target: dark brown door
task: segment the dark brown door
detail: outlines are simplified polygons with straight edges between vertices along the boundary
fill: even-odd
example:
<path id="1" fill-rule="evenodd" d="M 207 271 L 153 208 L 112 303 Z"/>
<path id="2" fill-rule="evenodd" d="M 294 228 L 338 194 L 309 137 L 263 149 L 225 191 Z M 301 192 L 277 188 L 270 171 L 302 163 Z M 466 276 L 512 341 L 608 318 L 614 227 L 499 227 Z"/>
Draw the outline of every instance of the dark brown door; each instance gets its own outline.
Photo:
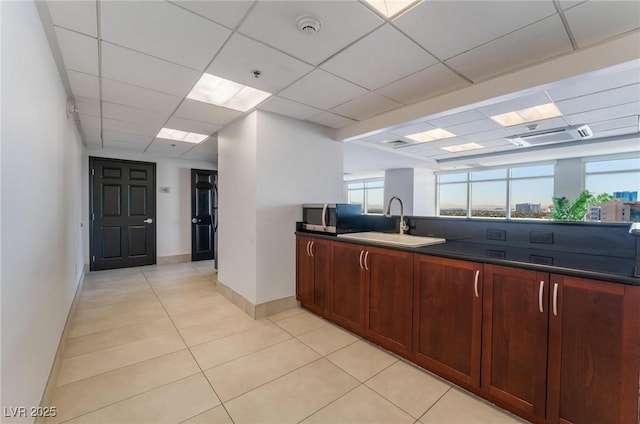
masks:
<path id="1" fill-rule="evenodd" d="M 330 241 L 314 238 L 297 236 L 297 259 L 296 266 L 297 278 L 296 295 L 302 306 L 313 312 L 323 316 L 327 316 L 328 310 L 329 283 L 331 275 Z"/>
<path id="2" fill-rule="evenodd" d="M 156 264 L 155 163 L 137 162 L 90 157 L 90 252 L 91 258 L 90 267 L 92 271 Z"/>
<path id="3" fill-rule="evenodd" d="M 331 248 L 333 263 L 330 308 L 330 316 L 333 321 L 347 329 L 358 334 L 364 334 L 365 306 L 364 308 L 366 276 L 363 261 L 365 247 L 353 244 L 333 242 Z"/>
<path id="4" fill-rule="evenodd" d="M 408 252 L 368 247 L 363 258 L 364 267 L 368 275 L 368 280 L 366 292 L 366 301 L 365 334 L 374 342 L 400 355 L 408 357 L 411 351 L 412 331 L 413 261 L 413 254 Z"/>
<path id="5" fill-rule="evenodd" d="M 216 171 L 191 169 L 192 198 L 192 261 L 208 260 L 215 259 L 215 228 L 216 201 L 215 197 L 216 193 Z"/>
<path id="6" fill-rule="evenodd" d="M 480 387 L 482 302 L 482 264 L 464 261 L 416 254 L 414 264 L 415 281 L 414 294 L 414 342 L 415 362 L 457 383 L 475 388 Z"/>
<path id="7" fill-rule="evenodd" d="M 548 326 L 549 317 L 548 312 L 549 287 L 547 274 L 534 271 L 493 265 L 484 265 L 483 329 L 482 338 L 483 348 L 481 386 L 490 399 L 519 412 L 524 417 L 534 421 L 544 419 L 546 412 Z"/>
<path id="8" fill-rule="evenodd" d="M 595 281 L 575 277 L 551 275 L 552 295 L 550 322 L 548 417 L 548 423 L 608 423 L 635 424 L 639 423 L 638 408 L 638 382 L 640 370 L 640 287 Z"/>
<path id="9" fill-rule="evenodd" d="M 298 236 L 296 239 L 297 252 L 296 267 L 296 299 L 301 302 L 302 306 L 308 308 L 313 302 L 313 290 L 314 268 L 314 262 L 309 249 L 312 241 L 310 238 Z"/>

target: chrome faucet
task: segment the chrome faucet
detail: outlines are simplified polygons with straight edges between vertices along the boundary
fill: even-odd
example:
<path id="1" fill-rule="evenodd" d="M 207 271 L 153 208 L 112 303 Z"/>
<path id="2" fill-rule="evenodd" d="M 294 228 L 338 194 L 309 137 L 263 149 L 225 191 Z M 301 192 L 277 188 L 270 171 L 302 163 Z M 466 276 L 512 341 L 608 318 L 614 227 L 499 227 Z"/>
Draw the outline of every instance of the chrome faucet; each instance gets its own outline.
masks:
<path id="1" fill-rule="evenodd" d="M 408 232 L 409 228 L 406 224 L 404 220 L 404 211 L 403 204 L 402 200 L 398 197 L 396 196 L 392 196 L 394 197 L 391 197 L 388 203 L 387 210 L 385 214 L 386 217 L 391 217 L 391 204 L 394 199 L 398 200 L 400 204 L 400 215 L 399 234 L 404 234 L 407 230 Z"/>

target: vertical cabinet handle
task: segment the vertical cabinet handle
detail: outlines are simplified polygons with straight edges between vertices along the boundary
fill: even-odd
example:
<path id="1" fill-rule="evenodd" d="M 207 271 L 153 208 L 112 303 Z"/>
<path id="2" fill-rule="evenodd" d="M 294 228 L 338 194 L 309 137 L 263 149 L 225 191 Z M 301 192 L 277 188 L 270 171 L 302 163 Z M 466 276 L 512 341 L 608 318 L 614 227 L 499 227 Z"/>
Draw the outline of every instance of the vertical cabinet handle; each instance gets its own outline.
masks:
<path id="1" fill-rule="evenodd" d="M 315 243 L 315 241 L 312 241 L 309 248 L 311 258 L 315 256 L 313 250 Z"/>
<path id="2" fill-rule="evenodd" d="M 310 247 L 311 241 L 308 241 L 306 247 L 307 255 L 310 256 L 311 256 L 310 251 Z"/>
<path id="3" fill-rule="evenodd" d="M 480 271 L 478 270 L 476 270 L 474 280 L 474 290 L 476 298 L 479 298 L 479 292 L 478 287 L 479 275 Z"/>
<path id="4" fill-rule="evenodd" d="M 364 259 L 364 266 L 366 270 L 369 270 L 368 263 L 369 251 L 366 251 Z"/>
<path id="5" fill-rule="evenodd" d="M 539 294 L 538 298 L 539 304 L 539 310 L 542 314 L 544 312 L 543 305 L 543 299 L 544 285 L 544 281 L 540 281 L 539 290 Z"/>
<path id="6" fill-rule="evenodd" d="M 359 262 L 360 268 L 361 269 L 365 268 L 363 266 L 363 260 L 362 262 L 363 258 L 364 250 L 361 250 L 359 258 Z"/>
<path id="7" fill-rule="evenodd" d="M 553 312 L 554 316 L 557 316 L 557 299 L 558 283 L 554 283 L 553 296 Z"/>

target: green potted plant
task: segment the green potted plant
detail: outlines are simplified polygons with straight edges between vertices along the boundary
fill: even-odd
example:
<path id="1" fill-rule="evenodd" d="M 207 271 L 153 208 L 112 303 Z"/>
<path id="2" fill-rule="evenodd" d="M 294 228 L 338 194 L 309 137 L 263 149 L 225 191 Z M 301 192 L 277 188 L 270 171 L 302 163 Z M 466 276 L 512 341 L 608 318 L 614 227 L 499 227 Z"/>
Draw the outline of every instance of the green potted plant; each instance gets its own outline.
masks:
<path id="1" fill-rule="evenodd" d="M 608 201 L 612 199 L 611 195 L 607 193 L 603 193 L 598 195 L 594 195 L 587 190 L 583 190 L 576 200 L 572 202 L 565 197 L 553 197 L 553 208 L 552 219 L 559 221 L 583 221 L 591 206 L 600 204 Z"/>

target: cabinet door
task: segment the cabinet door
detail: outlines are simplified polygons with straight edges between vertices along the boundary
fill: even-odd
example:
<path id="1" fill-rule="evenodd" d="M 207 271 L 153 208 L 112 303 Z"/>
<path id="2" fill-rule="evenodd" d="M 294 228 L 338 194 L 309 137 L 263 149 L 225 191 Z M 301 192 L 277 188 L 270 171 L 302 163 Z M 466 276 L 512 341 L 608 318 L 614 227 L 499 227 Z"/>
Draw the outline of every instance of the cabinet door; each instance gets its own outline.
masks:
<path id="1" fill-rule="evenodd" d="M 415 276 L 414 301 L 414 354 L 417 363 L 459 384 L 471 386 L 477 389 L 480 385 L 482 301 L 482 264 L 464 261 L 415 254 L 414 267 Z"/>
<path id="2" fill-rule="evenodd" d="M 367 247 L 364 260 L 365 269 L 368 273 L 368 281 L 366 291 L 366 302 L 365 333 L 368 338 L 378 344 L 394 352 L 406 357 L 410 355 L 412 338 L 412 307 L 413 285 L 413 254 L 401 251 Z"/>
<path id="3" fill-rule="evenodd" d="M 328 304 L 329 288 L 331 276 L 331 259 L 330 248 L 331 244 L 329 240 L 313 239 L 310 247 L 310 251 L 313 261 L 313 304 L 315 311 L 321 315 L 326 316 L 328 312 Z"/>
<path id="4" fill-rule="evenodd" d="M 309 252 L 309 247 L 312 240 L 308 237 L 296 236 L 296 248 L 297 252 L 296 257 L 296 298 L 305 307 L 313 303 L 313 297 L 314 261 Z"/>
<path id="5" fill-rule="evenodd" d="M 364 331 L 365 310 L 364 306 L 365 292 L 365 270 L 363 265 L 364 247 L 352 244 L 333 242 L 331 246 L 333 265 L 331 284 L 330 317 L 338 324 L 354 332 L 362 335 Z"/>
<path id="6" fill-rule="evenodd" d="M 549 374 L 549 402 L 548 415 L 550 423 L 639 423 L 638 408 L 640 341 L 640 287 L 594 281 L 575 277 L 552 275 L 551 282 L 556 295 L 552 295 L 550 323 Z"/>
<path id="7" fill-rule="evenodd" d="M 548 315 L 548 274 L 528 270 L 490 265 L 484 265 L 485 280 L 483 310 L 482 370 L 481 389 L 493 400 L 510 408 L 531 420 L 538 420 L 545 417 L 546 409 L 546 398 Z"/>

